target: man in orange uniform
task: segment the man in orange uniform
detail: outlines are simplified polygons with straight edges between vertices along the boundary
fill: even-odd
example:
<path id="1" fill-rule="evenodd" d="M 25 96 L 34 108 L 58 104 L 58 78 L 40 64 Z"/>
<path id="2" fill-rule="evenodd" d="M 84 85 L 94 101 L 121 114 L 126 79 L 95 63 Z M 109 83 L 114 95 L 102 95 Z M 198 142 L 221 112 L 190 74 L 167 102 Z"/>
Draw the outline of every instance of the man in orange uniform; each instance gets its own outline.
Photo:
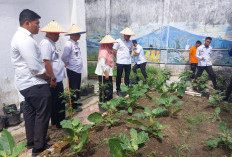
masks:
<path id="1" fill-rule="evenodd" d="M 202 44 L 201 41 L 197 41 L 195 46 L 191 47 L 189 53 L 189 61 L 190 67 L 193 72 L 193 74 L 191 78 L 194 79 L 195 78 L 195 74 L 198 62 L 198 59 L 196 57 L 196 52 L 198 47 Z"/>

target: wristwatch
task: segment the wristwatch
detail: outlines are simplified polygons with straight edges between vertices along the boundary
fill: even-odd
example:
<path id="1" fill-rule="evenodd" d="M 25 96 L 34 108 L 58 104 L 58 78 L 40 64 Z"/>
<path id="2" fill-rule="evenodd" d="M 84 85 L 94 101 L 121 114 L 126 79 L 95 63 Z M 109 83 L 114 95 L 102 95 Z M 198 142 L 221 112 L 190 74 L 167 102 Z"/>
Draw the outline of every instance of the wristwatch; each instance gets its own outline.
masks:
<path id="1" fill-rule="evenodd" d="M 56 82 L 56 78 L 54 78 L 50 80 L 54 81 L 52 82 Z"/>

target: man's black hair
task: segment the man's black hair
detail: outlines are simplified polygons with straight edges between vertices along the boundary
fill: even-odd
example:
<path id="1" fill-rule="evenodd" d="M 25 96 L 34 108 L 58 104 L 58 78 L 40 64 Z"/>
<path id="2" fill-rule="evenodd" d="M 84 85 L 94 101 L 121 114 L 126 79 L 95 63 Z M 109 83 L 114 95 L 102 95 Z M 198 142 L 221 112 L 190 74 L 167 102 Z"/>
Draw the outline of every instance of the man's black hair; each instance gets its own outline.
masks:
<path id="1" fill-rule="evenodd" d="M 20 13 L 19 18 L 19 22 L 21 27 L 25 22 L 26 21 L 28 20 L 29 22 L 33 21 L 37 19 L 40 19 L 41 18 L 38 14 L 33 11 L 28 9 L 25 9 Z"/>
<path id="2" fill-rule="evenodd" d="M 209 40 L 212 41 L 212 38 L 210 37 L 206 37 L 205 40 Z"/>
<path id="3" fill-rule="evenodd" d="M 133 45 L 134 43 L 137 44 L 137 41 L 136 40 L 132 40 Z"/>
<path id="4" fill-rule="evenodd" d="M 196 44 L 200 44 L 201 45 L 202 44 L 201 41 L 197 40 L 199 41 L 196 41 Z"/>

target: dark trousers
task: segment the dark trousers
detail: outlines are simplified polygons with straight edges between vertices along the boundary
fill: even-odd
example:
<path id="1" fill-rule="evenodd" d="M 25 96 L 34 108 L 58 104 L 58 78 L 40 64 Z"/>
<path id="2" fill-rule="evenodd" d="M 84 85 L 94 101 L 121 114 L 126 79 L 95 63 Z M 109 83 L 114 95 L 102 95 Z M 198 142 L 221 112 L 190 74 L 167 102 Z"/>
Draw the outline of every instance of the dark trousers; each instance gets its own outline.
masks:
<path id="1" fill-rule="evenodd" d="M 192 77 L 190 78 L 194 79 L 195 77 L 195 75 L 198 63 L 191 63 L 190 66 L 191 70 L 193 73 Z"/>
<path id="2" fill-rule="evenodd" d="M 117 70 L 116 85 L 116 89 L 117 91 L 120 90 L 121 80 L 122 74 L 124 69 L 125 74 L 124 79 L 125 85 L 129 86 L 129 77 L 131 69 L 131 64 L 117 64 Z"/>
<path id="3" fill-rule="evenodd" d="M 103 77 L 103 87 L 104 97 L 102 94 L 102 76 L 98 76 L 99 84 L 99 102 L 105 102 L 111 100 L 113 97 L 113 89 L 112 76 L 109 76 L 109 80 L 106 80 L 104 75 Z"/>
<path id="4" fill-rule="evenodd" d="M 56 125 L 57 127 L 61 127 L 60 124 L 61 121 L 65 119 L 65 103 L 62 103 L 62 98 L 60 98 L 60 94 L 64 92 L 63 83 L 61 82 L 57 82 L 57 86 L 55 88 L 51 88 L 50 86 L 50 89 L 52 97 L 52 104 L 51 121 L 52 125 Z"/>
<path id="5" fill-rule="evenodd" d="M 49 123 L 49 121 L 51 113 L 51 106 L 52 102 L 50 90 L 48 84 L 44 84 L 40 85 L 36 85 L 28 88 L 21 91 L 19 92 L 24 96 L 25 100 L 25 106 L 23 110 L 24 117 L 25 121 L 26 134 L 27 142 L 28 145 L 34 145 L 35 150 L 36 149 L 40 149 L 44 147 L 46 143 L 45 144 L 45 140 Z"/>
<path id="6" fill-rule="evenodd" d="M 201 76 L 204 70 L 206 70 L 206 71 L 209 75 L 209 76 L 213 83 L 214 88 L 217 89 L 216 75 L 215 75 L 213 71 L 212 66 L 198 66 L 197 69 L 198 67 L 197 73 L 195 77 L 195 80 L 197 80 L 197 78 Z"/>
<path id="7" fill-rule="evenodd" d="M 227 88 L 225 96 L 225 99 L 228 99 L 232 91 L 232 76 L 230 79 L 230 83 L 228 87 Z"/>
<path id="8" fill-rule="evenodd" d="M 145 79 L 147 78 L 146 67 L 146 61 L 145 63 L 139 64 L 135 64 L 133 67 L 133 71 L 137 76 L 137 69 L 140 68 L 143 75 Z"/>
<path id="9" fill-rule="evenodd" d="M 77 73 L 71 70 L 67 69 L 67 73 L 69 81 L 69 85 L 70 89 L 72 89 L 76 91 L 74 92 L 76 97 L 72 97 L 72 104 L 73 102 L 77 102 L 77 101 L 80 97 L 80 93 L 79 89 L 80 91 L 81 79 L 81 73 Z"/>

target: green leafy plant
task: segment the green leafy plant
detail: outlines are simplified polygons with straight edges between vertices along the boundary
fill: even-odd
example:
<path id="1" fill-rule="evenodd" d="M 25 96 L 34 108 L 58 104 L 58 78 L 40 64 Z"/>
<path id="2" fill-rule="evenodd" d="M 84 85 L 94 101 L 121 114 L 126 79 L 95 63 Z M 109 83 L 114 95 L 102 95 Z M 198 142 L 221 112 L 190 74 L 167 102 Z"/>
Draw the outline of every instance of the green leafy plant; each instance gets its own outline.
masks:
<path id="1" fill-rule="evenodd" d="M 232 150 L 232 130 L 227 128 L 226 124 L 224 122 L 220 122 L 218 125 L 218 127 L 221 132 L 216 134 L 216 137 L 213 139 L 206 141 L 206 145 L 213 148 L 219 147 L 217 146 L 220 144 L 224 145 L 227 149 L 228 149 Z"/>
<path id="2" fill-rule="evenodd" d="M 199 91 L 203 91 L 203 93 L 206 89 L 207 88 L 208 74 L 204 71 L 201 77 L 198 77 L 196 81 L 195 79 L 195 81 L 192 85 L 195 87 L 197 87 Z"/>
<path id="3" fill-rule="evenodd" d="M 145 131 L 156 137 L 163 138 L 163 136 L 161 132 L 161 130 L 165 129 L 170 126 L 167 126 L 161 125 L 159 122 L 155 121 L 154 120 L 155 117 L 158 117 L 162 115 L 166 110 L 167 109 L 161 108 L 157 108 L 152 110 L 152 112 L 149 108 L 145 108 L 144 111 L 144 113 L 137 113 L 133 115 L 139 118 L 148 119 L 148 124 L 146 124 L 137 120 L 133 118 L 125 118 L 125 120 L 133 124 L 139 125 L 141 126 L 140 128 Z"/>
<path id="4" fill-rule="evenodd" d="M 171 108 L 175 107 L 179 107 L 183 102 L 182 101 L 178 101 L 174 103 L 174 102 L 177 98 L 174 96 L 170 97 L 165 93 L 164 93 L 159 97 L 161 98 L 156 98 L 157 101 L 163 106 L 167 109 L 169 115 L 171 114 L 173 116 L 177 115 L 177 113 L 179 113 L 182 109 L 180 108 L 176 110 L 173 112 L 171 112 Z"/>
<path id="5" fill-rule="evenodd" d="M 212 93 L 211 97 L 208 102 L 212 105 L 214 106 L 218 106 L 221 102 L 222 103 L 224 96 L 223 97 L 223 92 L 219 92 L 215 90 L 212 92 Z"/>
<path id="6" fill-rule="evenodd" d="M 182 80 L 177 83 L 177 88 L 176 86 L 177 90 L 177 96 L 180 97 L 178 96 L 182 97 L 184 95 L 186 88 L 190 86 L 192 84 L 188 81 L 184 81 Z"/>
<path id="7" fill-rule="evenodd" d="M 102 103 L 102 108 L 106 110 L 107 112 L 108 113 L 104 116 L 103 117 L 100 113 L 96 112 L 93 113 L 88 116 L 88 120 L 92 122 L 96 125 L 104 121 L 104 122 L 108 123 L 106 125 L 109 127 L 111 127 L 117 122 L 121 119 L 115 117 L 124 113 L 125 113 L 125 110 L 119 110 L 118 112 L 117 107 L 119 106 L 126 103 L 126 102 L 125 98 L 119 97 L 118 98 L 114 98 L 109 101 L 105 103 Z"/>
<path id="8" fill-rule="evenodd" d="M 165 84 L 166 88 L 167 88 L 167 92 L 171 93 L 175 93 L 177 89 L 177 84 L 174 82 L 173 82 L 169 84 Z"/>
<path id="9" fill-rule="evenodd" d="M 67 138 L 63 138 L 63 140 L 68 141 L 69 141 L 71 145 L 74 150 L 70 155 L 72 155 L 76 154 L 81 151 L 84 145 L 87 141 L 88 133 L 88 129 L 93 125 L 83 125 L 83 123 L 81 123 L 78 117 L 68 120 L 65 120 L 61 121 L 61 125 L 64 130 L 65 128 L 65 132 L 70 136 L 65 137 Z"/>
<path id="10" fill-rule="evenodd" d="M 167 69 L 163 70 L 161 70 L 163 77 L 167 80 L 169 80 L 171 76 L 171 70 Z"/>
<path id="11" fill-rule="evenodd" d="M 18 144 L 15 144 L 15 140 L 14 139 L 10 132 L 9 132 L 5 129 L 3 129 L 0 140 L 0 156 L 3 157 L 16 157 L 21 153 L 24 151 L 26 144 L 26 142 L 22 142 Z"/>
<path id="12" fill-rule="evenodd" d="M 126 100 L 126 101 L 128 113 L 133 113 L 134 110 L 138 107 L 136 102 L 138 97 L 140 97 L 144 95 L 148 90 L 148 85 L 146 84 L 144 85 L 142 81 L 139 81 L 138 84 L 134 85 L 133 84 L 133 88 L 130 88 L 124 85 L 121 86 L 121 90 L 124 92 L 126 92 L 129 96 L 129 98 L 124 100 Z"/>
<path id="13" fill-rule="evenodd" d="M 181 81 L 185 81 L 190 78 L 192 77 L 193 73 L 191 70 L 187 70 L 189 71 L 182 72 L 179 76 L 179 77 Z"/>
<path id="14" fill-rule="evenodd" d="M 213 114 L 212 115 L 212 121 L 213 123 L 217 121 L 217 120 L 221 121 L 221 119 L 219 115 L 221 112 L 221 111 L 220 107 L 216 107 Z"/>
<path id="15" fill-rule="evenodd" d="M 136 153 L 140 148 L 144 147 L 146 141 L 149 140 L 148 134 L 143 131 L 139 133 L 134 129 L 131 129 L 130 132 L 131 139 L 126 135 L 122 133 L 120 133 L 119 138 L 117 137 L 111 138 L 108 140 L 110 151 L 113 155 L 115 157 L 121 157 L 119 156 L 125 157 L 129 156 L 134 157 Z"/>

